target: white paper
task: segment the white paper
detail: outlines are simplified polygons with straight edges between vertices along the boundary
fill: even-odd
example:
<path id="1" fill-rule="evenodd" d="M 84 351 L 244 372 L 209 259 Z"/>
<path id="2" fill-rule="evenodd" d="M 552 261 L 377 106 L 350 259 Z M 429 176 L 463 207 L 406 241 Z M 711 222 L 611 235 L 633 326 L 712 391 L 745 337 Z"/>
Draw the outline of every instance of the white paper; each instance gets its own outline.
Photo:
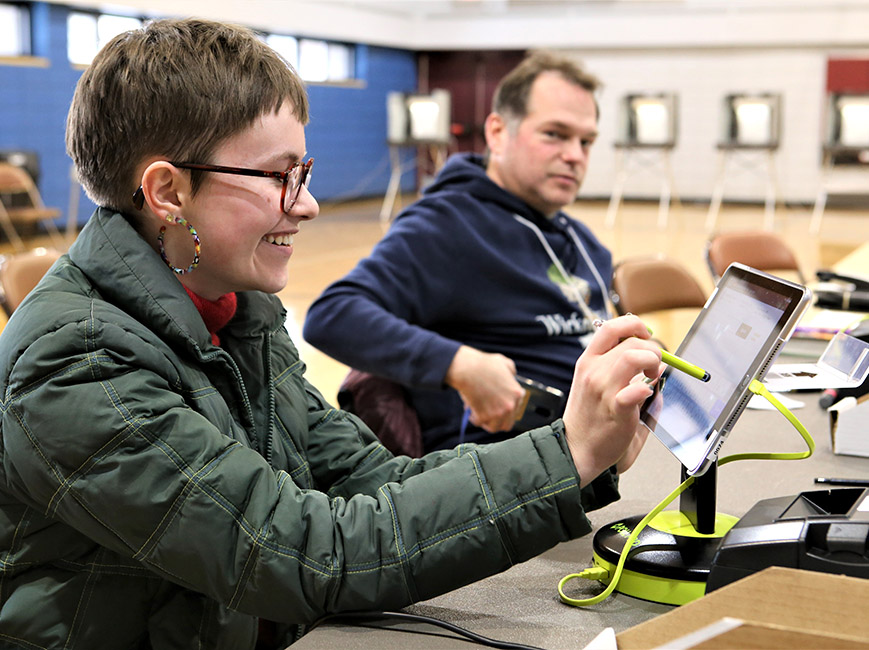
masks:
<path id="1" fill-rule="evenodd" d="M 608 627 L 602 630 L 590 643 L 583 648 L 583 650 L 618 650 L 617 642 L 614 628 Z"/>
<path id="2" fill-rule="evenodd" d="M 730 617 L 723 617 L 723 618 L 695 631 L 667 642 L 663 645 L 653 650 L 686 650 L 697 646 L 704 642 L 714 638 L 739 627 L 744 624 L 743 620 Z"/>
<path id="3" fill-rule="evenodd" d="M 669 123 L 669 112 L 665 104 L 650 100 L 648 101 L 637 101 L 635 105 L 637 124 L 637 141 L 642 144 L 667 144 L 671 139 Z"/>
<path id="4" fill-rule="evenodd" d="M 738 142 L 744 145 L 757 145 L 761 146 L 769 144 L 772 140 L 772 124 L 771 107 L 768 103 L 756 100 L 740 102 L 736 107 L 736 114 Z"/>
<path id="5" fill-rule="evenodd" d="M 845 146 L 862 147 L 869 146 L 869 101 L 855 99 L 840 107 L 841 126 L 840 131 L 840 143 Z"/>
<path id="6" fill-rule="evenodd" d="M 777 410 L 775 406 L 764 396 L 755 394 L 750 399 L 745 408 L 756 410 Z M 784 407 L 790 410 L 795 410 L 804 407 L 805 403 L 788 397 L 782 394 L 776 394 L 775 397 Z"/>
<path id="7" fill-rule="evenodd" d="M 831 413 L 836 413 L 835 429 L 832 436 L 833 442 L 833 452 L 840 455 L 869 456 L 869 401 L 859 401 L 853 397 L 848 397 L 838 402 L 827 410 Z"/>

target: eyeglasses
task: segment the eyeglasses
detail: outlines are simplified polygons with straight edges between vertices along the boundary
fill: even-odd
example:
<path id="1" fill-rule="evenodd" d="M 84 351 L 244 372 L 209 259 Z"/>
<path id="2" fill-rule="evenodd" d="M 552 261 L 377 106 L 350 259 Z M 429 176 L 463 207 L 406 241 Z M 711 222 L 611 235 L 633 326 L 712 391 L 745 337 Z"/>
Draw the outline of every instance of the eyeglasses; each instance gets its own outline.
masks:
<path id="1" fill-rule="evenodd" d="M 280 179 L 282 183 L 281 198 L 281 205 L 284 212 L 289 213 L 297 201 L 301 192 L 302 187 L 308 187 L 311 177 L 311 171 L 314 159 L 310 158 L 305 162 L 297 162 L 285 171 L 271 171 L 192 163 L 182 163 L 170 162 L 170 164 L 178 168 L 229 174 Z M 141 210 L 144 204 L 144 192 L 141 185 L 134 194 L 132 199 L 135 208 Z"/>

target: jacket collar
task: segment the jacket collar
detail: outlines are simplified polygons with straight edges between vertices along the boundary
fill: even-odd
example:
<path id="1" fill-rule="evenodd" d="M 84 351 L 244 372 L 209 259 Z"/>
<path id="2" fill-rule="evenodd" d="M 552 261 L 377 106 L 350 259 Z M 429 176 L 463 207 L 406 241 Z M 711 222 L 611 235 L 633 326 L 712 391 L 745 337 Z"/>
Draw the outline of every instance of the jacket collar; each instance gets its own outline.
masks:
<path id="1" fill-rule="evenodd" d="M 198 311 L 176 276 L 137 232 L 122 214 L 103 208 L 98 208 L 69 250 L 69 256 L 74 264 L 82 270 L 100 294 L 124 311 L 168 338 L 167 342 L 194 349 L 198 355 L 213 348 L 211 337 Z M 250 335 L 282 327 L 285 313 L 277 297 L 257 292 L 239 292 L 237 313 L 230 325 L 230 330 L 236 334 Z"/>

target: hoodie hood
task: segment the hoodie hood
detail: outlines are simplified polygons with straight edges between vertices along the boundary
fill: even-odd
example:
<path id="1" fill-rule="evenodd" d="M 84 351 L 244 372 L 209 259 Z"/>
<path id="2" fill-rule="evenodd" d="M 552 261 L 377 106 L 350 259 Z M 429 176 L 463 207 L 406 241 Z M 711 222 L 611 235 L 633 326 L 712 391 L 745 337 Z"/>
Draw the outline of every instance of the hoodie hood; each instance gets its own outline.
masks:
<path id="1" fill-rule="evenodd" d="M 487 175 L 483 156 L 472 153 L 458 153 L 450 157 L 435 179 L 423 192 L 423 196 L 430 196 L 445 192 L 468 194 L 485 203 L 495 204 L 505 210 L 533 220 L 537 224 L 543 226 L 552 221 L 518 197 L 497 184 Z"/>

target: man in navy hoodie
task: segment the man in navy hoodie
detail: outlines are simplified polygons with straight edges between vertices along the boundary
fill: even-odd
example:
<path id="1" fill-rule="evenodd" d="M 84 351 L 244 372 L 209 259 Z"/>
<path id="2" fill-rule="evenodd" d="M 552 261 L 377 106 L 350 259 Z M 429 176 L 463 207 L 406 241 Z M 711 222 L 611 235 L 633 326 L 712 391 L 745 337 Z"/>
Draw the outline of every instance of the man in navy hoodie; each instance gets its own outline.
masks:
<path id="1" fill-rule="evenodd" d="M 568 393 L 575 363 L 592 331 L 594 318 L 608 318 L 606 296 L 612 273 L 611 255 L 586 226 L 561 211 L 575 199 L 585 174 L 591 146 L 597 135 L 598 108 L 593 94 L 599 82 L 570 60 L 545 53 L 531 54 L 499 83 L 485 127 L 487 157 L 461 153 L 451 157 L 420 199 L 400 213 L 383 239 L 347 276 L 331 285 L 310 307 L 302 334 L 311 344 L 351 367 L 383 377 L 404 386 L 409 403 L 418 416 L 426 452 L 460 443 L 494 441 L 509 436 L 525 392 L 516 374 Z"/>

